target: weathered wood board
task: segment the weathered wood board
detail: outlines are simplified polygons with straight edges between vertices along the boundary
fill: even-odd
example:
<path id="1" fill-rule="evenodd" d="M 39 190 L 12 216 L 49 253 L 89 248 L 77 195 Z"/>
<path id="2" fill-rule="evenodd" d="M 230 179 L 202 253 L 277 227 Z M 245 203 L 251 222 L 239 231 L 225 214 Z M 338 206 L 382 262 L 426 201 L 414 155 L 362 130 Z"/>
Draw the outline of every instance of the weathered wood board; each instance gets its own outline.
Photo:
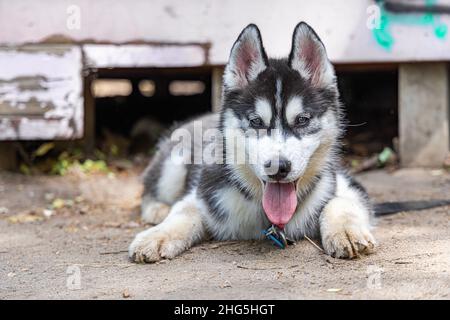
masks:
<path id="1" fill-rule="evenodd" d="M 175 0 L 57 0 L 26 0 L 14 1 L 0 0 L 0 44 L 12 44 L 60 42 L 110 44 L 153 43 L 210 43 L 209 64 L 222 65 L 226 63 L 232 45 L 242 28 L 252 22 L 260 27 L 265 47 L 270 56 L 281 57 L 287 55 L 290 49 L 292 33 L 295 25 L 302 20 L 313 26 L 324 42 L 332 62 L 337 63 L 405 62 L 414 61 L 450 61 L 450 14 L 438 12 L 429 14 L 393 14 L 376 6 L 376 0 L 285 0 L 281 1 L 265 0 L 232 0 L 222 1 L 200 0 L 193 1 Z M 388 0 L 425 6 L 450 6 L 450 0 Z M 383 23 L 377 24 L 377 18 L 383 18 Z"/>
<path id="2" fill-rule="evenodd" d="M 131 44 L 127 45 L 85 44 L 83 49 L 86 60 L 86 66 L 90 68 L 143 68 L 162 67 L 166 68 L 171 67 L 195 67 L 207 64 L 208 50 L 207 45 L 196 45 L 192 44 L 186 45 L 161 45 L 139 44 L 135 45 Z"/>
<path id="3" fill-rule="evenodd" d="M 68 139 L 81 138 L 83 134 L 82 56 L 80 47 L 63 45 L 42 45 L 38 46 L 8 47 L 0 47 L 0 140 L 29 140 L 52 139 Z"/>

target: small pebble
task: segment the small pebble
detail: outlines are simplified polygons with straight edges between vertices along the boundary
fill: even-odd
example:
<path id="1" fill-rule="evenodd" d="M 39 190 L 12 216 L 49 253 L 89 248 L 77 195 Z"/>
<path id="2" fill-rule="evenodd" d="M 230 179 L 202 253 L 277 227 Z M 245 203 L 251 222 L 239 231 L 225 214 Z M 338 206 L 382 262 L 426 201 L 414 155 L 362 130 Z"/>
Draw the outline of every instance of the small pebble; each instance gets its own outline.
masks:
<path id="1" fill-rule="evenodd" d="M 123 298 L 129 298 L 130 297 L 130 293 L 129 293 L 128 289 L 125 289 L 122 294 Z"/>

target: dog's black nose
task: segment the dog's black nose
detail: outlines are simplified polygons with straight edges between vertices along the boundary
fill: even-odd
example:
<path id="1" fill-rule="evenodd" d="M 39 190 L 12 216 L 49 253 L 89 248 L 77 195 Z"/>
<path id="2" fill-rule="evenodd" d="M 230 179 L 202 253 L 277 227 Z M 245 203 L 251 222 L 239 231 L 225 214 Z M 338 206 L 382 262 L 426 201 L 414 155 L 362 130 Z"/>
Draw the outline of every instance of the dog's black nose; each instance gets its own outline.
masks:
<path id="1" fill-rule="evenodd" d="M 269 160 L 264 163 L 265 171 L 268 177 L 275 180 L 281 180 L 285 178 L 289 173 L 291 170 L 291 163 L 288 159 L 280 158 L 282 159 L 271 161 L 273 160 Z"/>

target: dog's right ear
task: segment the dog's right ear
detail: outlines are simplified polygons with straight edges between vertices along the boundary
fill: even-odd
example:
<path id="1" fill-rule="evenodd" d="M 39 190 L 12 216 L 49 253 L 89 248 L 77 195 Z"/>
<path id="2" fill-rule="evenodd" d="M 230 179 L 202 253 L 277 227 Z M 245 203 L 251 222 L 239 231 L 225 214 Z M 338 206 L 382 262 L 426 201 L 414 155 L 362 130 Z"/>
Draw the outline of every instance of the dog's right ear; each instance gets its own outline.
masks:
<path id="1" fill-rule="evenodd" d="M 249 82 L 255 79 L 263 71 L 268 67 L 268 59 L 264 49 L 259 29 L 256 25 L 250 24 L 243 30 L 234 44 L 231 50 L 229 61 L 225 69 L 224 76 L 224 84 L 226 88 L 231 90 L 244 88 Z"/>
<path id="2" fill-rule="evenodd" d="M 313 85 L 317 87 L 326 87 L 335 83 L 335 76 L 334 69 L 329 60 L 323 43 L 315 32 L 309 25 L 304 22 L 300 22 L 295 28 L 293 36 L 291 52 L 289 56 L 289 64 L 291 68 L 299 72 L 302 77 L 307 80 Z"/>

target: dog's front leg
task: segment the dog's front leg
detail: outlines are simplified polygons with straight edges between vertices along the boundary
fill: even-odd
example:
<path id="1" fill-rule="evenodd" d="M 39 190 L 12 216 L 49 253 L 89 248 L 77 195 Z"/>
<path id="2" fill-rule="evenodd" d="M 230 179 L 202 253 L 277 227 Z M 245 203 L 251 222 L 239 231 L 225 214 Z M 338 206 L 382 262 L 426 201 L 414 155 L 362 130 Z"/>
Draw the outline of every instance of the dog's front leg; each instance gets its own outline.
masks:
<path id="1" fill-rule="evenodd" d="M 170 259 L 180 254 L 205 237 L 205 229 L 202 221 L 198 200 L 194 194 L 190 194 L 174 205 L 166 219 L 160 224 L 154 227 L 148 229 L 138 234 L 129 247 L 129 255 L 132 260 L 136 262 L 155 262 L 165 258 Z"/>
<path id="2" fill-rule="evenodd" d="M 362 192 L 353 187 L 342 177 L 338 177 L 337 182 L 337 189 L 336 196 L 327 203 L 322 212 L 320 220 L 320 228 L 322 244 L 327 254 L 337 258 L 353 258 L 357 257 L 361 254 L 368 254 L 372 252 L 376 243 L 374 238 L 371 233 L 370 216 L 370 208 L 367 200 Z"/>

